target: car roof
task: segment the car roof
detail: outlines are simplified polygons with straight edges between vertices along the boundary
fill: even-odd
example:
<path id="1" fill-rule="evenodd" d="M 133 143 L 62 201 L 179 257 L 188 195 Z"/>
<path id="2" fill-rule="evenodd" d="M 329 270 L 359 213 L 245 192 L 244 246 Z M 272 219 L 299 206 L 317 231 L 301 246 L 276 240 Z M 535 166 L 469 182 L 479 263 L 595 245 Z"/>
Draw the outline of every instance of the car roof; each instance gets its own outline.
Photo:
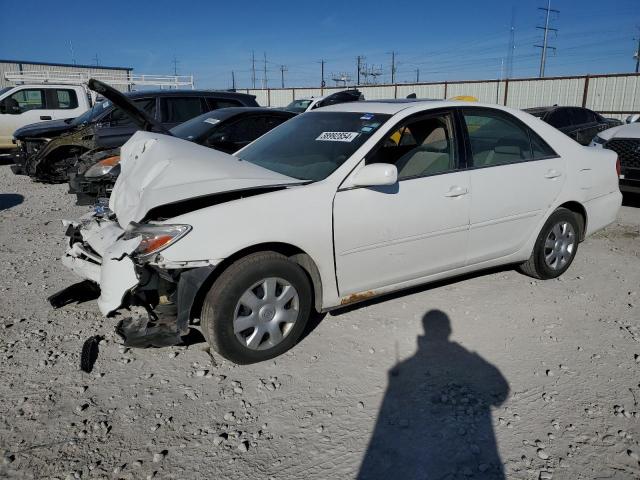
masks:
<path id="1" fill-rule="evenodd" d="M 423 109 L 432 109 L 445 107 L 460 106 L 470 107 L 471 106 L 485 106 L 491 108 L 500 108 L 500 105 L 490 104 L 483 104 L 460 101 L 440 100 L 410 99 L 390 99 L 386 100 L 380 100 L 358 101 L 342 103 L 320 108 L 318 111 L 337 111 L 363 113 L 374 113 L 394 115 L 403 110 L 414 107 L 418 110 Z"/>
<path id="2" fill-rule="evenodd" d="M 158 96 L 165 97 L 169 97 L 212 96 L 220 98 L 236 98 L 240 97 L 255 98 L 255 96 L 250 94 L 235 92 L 212 90 L 199 90 L 177 89 L 165 90 L 152 89 L 148 90 L 143 90 L 130 92 L 126 92 L 125 95 L 130 98 L 156 97 Z"/>
<path id="3" fill-rule="evenodd" d="M 228 108 L 215 109 L 201 115 L 202 117 L 213 116 L 221 121 L 239 115 L 246 113 L 261 114 L 276 114 L 276 115 L 292 117 L 297 115 L 296 113 L 284 110 L 262 107 L 226 107 Z"/>

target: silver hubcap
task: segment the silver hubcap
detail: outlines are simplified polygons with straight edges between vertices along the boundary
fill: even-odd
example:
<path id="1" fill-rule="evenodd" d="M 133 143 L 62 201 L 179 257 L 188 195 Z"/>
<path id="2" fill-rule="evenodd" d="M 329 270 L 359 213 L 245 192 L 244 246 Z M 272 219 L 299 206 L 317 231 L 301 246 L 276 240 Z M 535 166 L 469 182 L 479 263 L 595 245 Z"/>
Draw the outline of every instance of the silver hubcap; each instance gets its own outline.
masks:
<path id="1" fill-rule="evenodd" d="M 270 277 L 258 282 L 244 292 L 236 305 L 233 323 L 234 332 L 238 340 L 246 347 L 253 350 L 263 350 L 271 348 L 279 344 L 289 334 L 298 318 L 299 312 L 299 298 L 296 289 L 288 282 L 280 278 Z"/>
<path id="2" fill-rule="evenodd" d="M 545 262 L 551 269 L 558 270 L 563 268 L 571 259 L 575 248 L 576 236 L 573 226 L 567 222 L 558 222 L 552 229 L 546 239 L 544 249 Z"/>

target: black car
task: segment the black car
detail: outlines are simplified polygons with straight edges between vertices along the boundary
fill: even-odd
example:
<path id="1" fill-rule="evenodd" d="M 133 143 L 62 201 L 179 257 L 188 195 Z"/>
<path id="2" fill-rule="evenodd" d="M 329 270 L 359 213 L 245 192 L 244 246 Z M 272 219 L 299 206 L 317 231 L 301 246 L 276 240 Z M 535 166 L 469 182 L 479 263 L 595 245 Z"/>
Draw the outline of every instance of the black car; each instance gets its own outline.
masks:
<path id="1" fill-rule="evenodd" d="M 589 145 L 591 141 L 599 132 L 623 123 L 618 120 L 605 118 L 589 109 L 580 107 L 554 106 L 552 107 L 542 107 L 525 109 L 525 111 L 541 119 L 564 133 L 582 145 Z"/>
<path id="2" fill-rule="evenodd" d="M 33 137 L 27 132 L 18 132 L 19 152 L 12 170 L 16 173 L 27 174 L 38 180 L 53 183 L 68 181 L 67 172 L 77 161 L 82 154 L 89 151 L 111 149 L 122 145 L 151 118 L 155 121 L 152 130 L 164 132 L 173 127 L 205 112 L 221 108 L 236 107 L 259 107 L 254 96 L 235 92 L 199 90 L 158 90 L 127 93 L 127 97 L 137 107 L 136 112 L 145 111 L 145 117 L 136 120 L 108 99 L 95 105 L 91 110 L 71 121 L 71 129 L 52 138 Z"/>
<path id="3" fill-rule="evenodd" d="M 217 110 L 206 113 L 181 124 L 171 129 L 167 134 L 228 153 L 233 153 L 287 120 L 298 114 L 282 110 L 262 108 L 232 107 Z M 108 197 L 120 172 L 119 162 L 120 148 L 110 150 L 85 154 L 79 163 L 77 174 L 70 174 L 69 193 L 76 194 L 78 205 L 90 205 L 95 203 L 98 198 Z"/>

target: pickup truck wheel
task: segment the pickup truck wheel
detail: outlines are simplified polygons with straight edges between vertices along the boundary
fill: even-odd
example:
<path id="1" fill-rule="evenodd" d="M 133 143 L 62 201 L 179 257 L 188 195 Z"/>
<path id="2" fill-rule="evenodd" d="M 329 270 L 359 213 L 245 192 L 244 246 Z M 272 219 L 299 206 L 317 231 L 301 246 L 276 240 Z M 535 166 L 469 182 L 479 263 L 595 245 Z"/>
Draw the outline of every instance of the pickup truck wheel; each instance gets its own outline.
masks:
<path id="1" fill-rule="evenodd" d="M 302 334 L 311 311 L 312 293 L 310 282 L 301 267 L 277 252 L 259 252 L 240 259 L 227 268 L 214 282 L 203 303 L 201 321 L 203 333 L 212 348 L 222 356 L 238 364 L 256 363 L 278 356 L 292 347 Z"/>
<path id="2" fill-rule="evenodd" d="M 525 274 L 538 279 L 553 279 L 563 274 L 569 267 L 575 257 L 578 247 L 580 235 L 580 229 L 579 224 L 574 213 L 564 208 L 560 208 L 553 212 L 543 227 L 536 241 L 531 257 L 524 263 L 520 265 L 520 270 Z"/>

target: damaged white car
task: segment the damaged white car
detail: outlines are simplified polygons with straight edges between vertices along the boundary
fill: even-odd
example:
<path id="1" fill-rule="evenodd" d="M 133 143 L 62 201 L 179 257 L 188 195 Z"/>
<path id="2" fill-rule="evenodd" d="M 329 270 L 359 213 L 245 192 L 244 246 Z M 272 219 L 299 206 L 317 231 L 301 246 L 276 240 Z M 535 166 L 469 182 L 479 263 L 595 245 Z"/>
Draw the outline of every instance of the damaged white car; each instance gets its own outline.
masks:
<path id="1" fill-rule="evenodd" d="M 62 263 L 100 286 L 99 308 L 106 316 L 136 304 L 146 307 L 152 320 L 136 337 L 159 345 L 158 335 L 179 340 L 194 319 L 200 319 L 203 334 L 216 352 L 237 363 L 257 362 L 279 355 L 296 344 L 312 311 L 321 312 L 419 284 L 499 265 L 513 264 L 534 278 L 555 278 L 568 269 L 583 238 L 613 222 L 621 204 L 615 152 L 585 148 L 552 127 L 527 113 L 497 106 L 445 101 L 350 102 L 305 113 L 278 127 L 231 156 L 183 140 L 149 132 L 137 132 L 122 149 L 120 174 L 107 208 L 69 225 L 70 246 Z"/>

